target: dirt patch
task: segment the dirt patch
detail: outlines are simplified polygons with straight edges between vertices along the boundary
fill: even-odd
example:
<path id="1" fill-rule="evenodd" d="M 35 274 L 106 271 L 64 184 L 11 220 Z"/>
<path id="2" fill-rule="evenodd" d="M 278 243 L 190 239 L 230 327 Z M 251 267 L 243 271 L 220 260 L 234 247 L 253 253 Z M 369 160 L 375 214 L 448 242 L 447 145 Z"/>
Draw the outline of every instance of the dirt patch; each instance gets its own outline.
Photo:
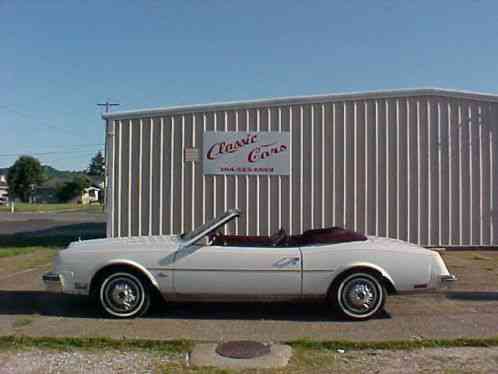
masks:
<path id="1" fill-rule="evenodd" d="M 456 274 L 458 278 L 455 289 L 463 291 L 469 290 L 476 291 L 498 291 L 498 251 L 446 251 L 441 254 L 451 272 Z"/>
<path id="2" fill-rule="evenodd" d="M 392 374 L 397 373 L 443 373 L 447 374 L 454 373 L 496 373 L 496 367 L 498 360 L 498 348 L 460 348 L 426 349 L 407 351 L 374 350 L 360 351 L 351 351 L 343 353 L 305 350 L 297 353 L 287 369 L 289 373 L 374 373 Z"/>
<path id="3" fill-rule="evenodd" d="M 0 257 L 0 281 L 12 274 L 21 271 L 34 268 L 51 263 L 53 258 L 57 252 L 55 249 L 39 248 L 29 248 L 30 250 L 26 253 L 14 256 Z"/>
<path id="4" fill-rule="evenodd" d="M 400 373 L 439 373 L 443 374 L 464 373 L 495 373 L 498 362 L 498 347 L 491 348 L 460 348 L 426 349 L 407 351 L 373 350 L 361 351 L 347 351 L 341 354 L 335 351 L 305 350 L 296 351 L 287 367 L 279 369 L 229 371 L 213 368 L 187 366 L 183 355 L 161 354 L 157 352 L 116 350 L 100 351 L 56 351 L 35 349 L 24 351 L 8 351 L 0 353 L 0 372 L 12 374 L 21 373 L 107 373 L 209 373 L 213 374 L 230 373 L 275 374 L 300 373 L 385 373 L 389 374 Z"/>
<path id="5" fill-rule="evenodd" d="M 164 366 L 171 362 L 172 358 L 158 353 L 152 352 L 116 351 L 111 350 L 103 352 L 69 351 L 62 352 L 41 350 L 32 350 L 30 351 L 13 351 L 0 353 L 0 372 L 5 374 L 66 373 L 93 373 L 97 374 L 118 373 L 151 373 L 156 372 L 160 366 Z"/>

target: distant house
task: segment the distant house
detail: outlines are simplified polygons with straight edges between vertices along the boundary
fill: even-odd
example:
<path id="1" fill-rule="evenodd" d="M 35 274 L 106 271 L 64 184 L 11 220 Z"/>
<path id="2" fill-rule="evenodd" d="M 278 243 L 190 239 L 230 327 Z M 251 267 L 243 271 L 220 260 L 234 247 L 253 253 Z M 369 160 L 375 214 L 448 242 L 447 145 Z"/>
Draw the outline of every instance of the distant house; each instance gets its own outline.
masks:
<path id="1" fill-rule="evenodd" d="M 0 175 L 0 205 L 2 205 L 7 204 L 9 200 L 8 187 L 7 181 L 5 175 Z"/>
<path id="2" fill-rule="evenodd" d="M 101 189 L 97 187 L 91 186 L 92 187 L 85 188 L 83 191 L 79 200 L 79 203 L 84 204 L 88 204 L 97 203 L 100 201 L 100 197 Z"/>

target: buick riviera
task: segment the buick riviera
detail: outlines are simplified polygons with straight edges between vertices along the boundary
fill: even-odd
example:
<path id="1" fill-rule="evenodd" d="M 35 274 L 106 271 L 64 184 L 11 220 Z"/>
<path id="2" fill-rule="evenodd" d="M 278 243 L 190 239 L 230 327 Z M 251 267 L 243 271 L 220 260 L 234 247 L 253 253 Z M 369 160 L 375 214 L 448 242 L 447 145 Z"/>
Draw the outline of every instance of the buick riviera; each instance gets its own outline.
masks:
<path id="1" fill-rule="evenodd" d="M 383 309 L 387 295 L 435 290 L 444 287 L 455 280 L 438 253 L 401 240 L 367 236 L 338 227 L 309 230 L 297 235 L 289 235 L 282 229 L 271 236 L 238 236 L 221 234 L 222 227 L 240 216 L 239 210 L 229 210 L 219 217 L 181 235 L 98 239 L 73 242 L 55 257 L 53 271 L 43 275 L 43 280 L 49 289 L 57 287 L 65 293 L 92 296 L 105 315 L 116 318 L 130 318 L 145 315 L 155 294 L 160 295 L 168 302 L 181 301 L 241 301 L 326 300 L 324 307 L 333 308 L 349 319 L 358 320 L 368 319 Z"/>

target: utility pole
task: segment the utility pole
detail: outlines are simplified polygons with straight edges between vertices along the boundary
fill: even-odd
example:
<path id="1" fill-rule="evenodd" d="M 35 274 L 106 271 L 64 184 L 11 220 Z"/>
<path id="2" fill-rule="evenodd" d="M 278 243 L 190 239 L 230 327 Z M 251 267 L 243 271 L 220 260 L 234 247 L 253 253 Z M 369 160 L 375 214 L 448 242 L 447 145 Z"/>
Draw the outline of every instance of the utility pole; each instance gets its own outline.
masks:
<path id="1" fill-rule="evenodd" d="M 110 99 L 107 99 L 106 102 L 102 103 L 97 103 L 97 106 L 102 107 L 106 108 L 105 109 L 104 113 L 109 113 L 113 106 L 117 106 L 121 105 L 118 103 L 114 103 L 110 102 Z M 105 209 L 107 205 L 107 198 L 108 200 L 107 191 L 107 183 L 108 185 L 107 176 L 107 171 L 105 172 L 104 181 L 104 201 L 102 207 L 102 211 L 106 212 L 105 211 Z M 105 148 L 105 152 L 107 152 L 107 137 L 106 135 Z M 107 160 L 107 153 L 105 156 Z"/>
<path id="2" fill-rule="evenodd" d="M 115 106 L 119 106 L 121 104 L 117 103 L 113 103 L 109 101 L 109 98 L 106 102 L 102 103 L 97 103 L 97 106 L 104 107 L 105 107 L 105 109 L 104 113 L 109 113 L 111 109 L 111 107 Z"/>

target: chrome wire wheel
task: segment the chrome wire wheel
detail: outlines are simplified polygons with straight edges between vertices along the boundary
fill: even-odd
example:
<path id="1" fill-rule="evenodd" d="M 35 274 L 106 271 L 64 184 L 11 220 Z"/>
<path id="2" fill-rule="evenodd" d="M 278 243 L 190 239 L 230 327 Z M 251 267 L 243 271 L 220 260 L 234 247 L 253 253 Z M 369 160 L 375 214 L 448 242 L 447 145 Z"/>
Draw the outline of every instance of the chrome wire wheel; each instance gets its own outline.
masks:
<path id="1" fill-rule="evenodd" d="M 114 273 L 105 278 L 100 288 L 100 303 L 105 312 L 112 316 L 121 318 L 134 317 L 140 314 L 144 307 L 148 302 L 148 297 L 145 287 L 140 279 L 130 273 Z"/>
<path id="2" fill-rule="evenodd" d="M 383 286 L 376 277 L 367 273 L 353 273 L 342 280 L 339 286 L 337 294 L 337 300 L 341 311 L 347 316 L 354 319 L 366 319 L 374 315 L 383 306 L 385 298 L 385 292 Z"/>

